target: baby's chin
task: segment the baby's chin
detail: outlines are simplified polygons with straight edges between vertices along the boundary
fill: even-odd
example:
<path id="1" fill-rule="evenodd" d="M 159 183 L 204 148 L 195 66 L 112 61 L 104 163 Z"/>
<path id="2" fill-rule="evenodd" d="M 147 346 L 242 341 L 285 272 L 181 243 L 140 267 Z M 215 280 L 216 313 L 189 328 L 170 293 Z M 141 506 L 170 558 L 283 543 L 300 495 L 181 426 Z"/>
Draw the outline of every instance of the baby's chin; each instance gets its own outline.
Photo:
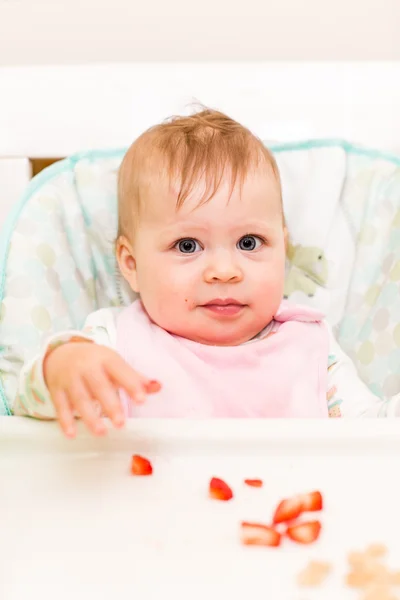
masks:
<path id="1" fill-rule="evenodd" d="M 263 328 L 251 327 L 238 327 L 234 328 L 217 326 L 213 326 L 190 329 L 181 329 L 173 331 L 170 330 L 170 333 L 197 343 L 205 345 L 226 347 L 229 346 L 237 346 L 243 344 L 256 336 Z"/>
<path id="2" fill-rule="evenodd" d="M 266 327 L 273 317 L 269 314 L 255 314 L 249 308 L 240 315 L 221 319 L 201 313 L 183 312 L 178 319 L 176 314 L 172 315 L 168 314 L 165 310 L 148 316 L 150 316 L 154 323 L 172 335 L 205 345 L 214 346 L 237 346 L 245 343 L 252 339 L 256 336 Z"/>

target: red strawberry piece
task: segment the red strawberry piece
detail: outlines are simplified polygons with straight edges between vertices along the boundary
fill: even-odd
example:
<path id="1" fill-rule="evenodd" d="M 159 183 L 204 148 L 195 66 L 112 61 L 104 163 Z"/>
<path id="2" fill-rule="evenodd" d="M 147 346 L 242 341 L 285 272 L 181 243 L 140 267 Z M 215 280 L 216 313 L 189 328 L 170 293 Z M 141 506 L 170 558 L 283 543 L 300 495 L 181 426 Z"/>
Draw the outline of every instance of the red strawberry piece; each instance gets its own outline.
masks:
<path id="1" fill-rule="evenodd" d="M 278 505 L 273 518 L 274 524 L 278 523 L 290 521 L 299 517 L 301 513 L 305 512 L 320 511 L 323 507 L 323 501 L 321 493 L 318 491 L 314 491 L 309 493 L 298 495 L 284 500 Z"/>
<path id="2" fill-rule="evenodd" d="M 144 476 L 150 475 L 154 472 L 150 461 L 143 457 L 139 455 L 133 455 L 131 462 L 131 472 L 133 475 Z"/>
<path id="3" fill-rule="evenodd" d="M 310 521 L 288 527 L 286 533 L 287 536 L 292 540 L 298 543 L 305 544 L 309 544 L 315 541 L 319 537 L 321 529 L 321 523 L 318 521 Z"/>
<path id="4" fill-rule="evenodd" d="M 263 486 L 263 481 L 260 479 L 245 479 L 244 482 L 247 485 L 251 487 L 254 487 L 259 488 Z"/>
<path id="5" fill-rule="evenodd" d="M 318 511 L 322 510 L 323 506 L 323 501 L 321 493 L 319 491 L 315 491 L 310 493 L 301 495 L 300 498 L 301 498 L 302 510 L 305 512 L 309 512 Z"/>
<path id="6" fill-rule="evenodd" d="M 233 498 L 233 493 L 230 487 L 221 479 L 215 477 L 211 479 L 209 486 L 209 493 L 210 497 L 214 499 L 223 501 L 227 501 Z"/>
<path id="7" fill-rule="evenodd" d="M 273 517 L 273 523 L 275 524 L 293 520 L 300 516 L 302 510 L 302 502 L 300 497 L 296 495 L 296 497 L 285 499 L 280 502 L 276 509 L 275 513 Z"/>
<path id="8" fill-rule="evenodd" d="M 241 540 L 242 544 L 247 545 L 270 546 L 279 546 L 281 541 L 281 534 L 271 527 L 257 523 L 241 522 Z"/>

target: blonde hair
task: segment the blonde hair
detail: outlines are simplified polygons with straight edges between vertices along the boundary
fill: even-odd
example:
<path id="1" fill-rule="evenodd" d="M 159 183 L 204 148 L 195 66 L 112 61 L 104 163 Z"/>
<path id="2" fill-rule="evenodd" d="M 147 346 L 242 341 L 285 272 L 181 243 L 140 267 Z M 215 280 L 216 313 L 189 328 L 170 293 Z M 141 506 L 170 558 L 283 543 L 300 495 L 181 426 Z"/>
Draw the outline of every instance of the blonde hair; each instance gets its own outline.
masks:
<path id="1" fill-rule="evenodd" d="M 131 231 L 133 215 L 138 215 L 143 198 L 145 185 L 157 174 L 166 173 L 170 180 L 177 178 L 181 186 L 177 198 L 177 210 L 182 206 L 192 190 L 199 181 L 205 179 L 205 190 L 199 204 L 209 201 L 216 193 L 226 172 L 230 172 L 230 188 L 232 192 L 237 181 L 242 185 L 250 169 L 257 167 L 263 160 L 271 169 L 276 179 L 281 193 L 279 171 L 273 155 L 251 131 L 221 112 L 209 109 L 205 109 L 190 116 L 173 117 L 145 131 L 129 148 L 122 162 L 119 173 L 118 190 L 119 235 L 126 235 Z"/>

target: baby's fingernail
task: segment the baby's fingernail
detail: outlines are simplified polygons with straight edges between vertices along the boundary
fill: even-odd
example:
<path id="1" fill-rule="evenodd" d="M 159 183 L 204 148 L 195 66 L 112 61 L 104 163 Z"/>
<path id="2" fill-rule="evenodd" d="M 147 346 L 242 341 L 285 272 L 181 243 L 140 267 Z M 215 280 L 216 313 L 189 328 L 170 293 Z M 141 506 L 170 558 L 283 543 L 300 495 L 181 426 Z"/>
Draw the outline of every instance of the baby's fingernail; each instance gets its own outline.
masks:
<path id="1" fill-rule="evenodd" d="M 101 423 L 100 423 L 95 426 L 95 430 L 96 434 L 98 434 L 103 435 L 105 432 L 106 431 L 104 425 Z"/>
<path id="2" fill-rule="evenodd" d="M 147 384 L 147 388 L 148 392 L 156 392 L 160 390 L 161 389 L 161 385 L 159 381 L 155 380 L 150 380 Z"/>
<path id="3" fill-rule="evenodd" d="M 75 436 L 75 430 L 72 428 L 67 428 L 65 432 L 65 433 L 67 437 L 71 438 Z"/>
<path id="4" fill-rule="evenodd" d="M 146 395 L 140 392 L 138 394 L 137 392 L 135 399 L 137 403 L 144 403 L 146 399 Z"/>

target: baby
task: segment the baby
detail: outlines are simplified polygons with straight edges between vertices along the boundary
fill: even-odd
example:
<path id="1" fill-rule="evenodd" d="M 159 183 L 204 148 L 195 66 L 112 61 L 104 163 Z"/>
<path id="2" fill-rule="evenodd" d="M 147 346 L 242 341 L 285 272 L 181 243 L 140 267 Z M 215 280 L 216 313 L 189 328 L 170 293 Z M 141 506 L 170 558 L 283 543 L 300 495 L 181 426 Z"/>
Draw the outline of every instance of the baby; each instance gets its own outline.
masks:
<path id="1" fill-rule="evenodd" d="M 220 112 L 205 110 L 191 116 L 175 118 L 149 129 L 136 140 L 125 155 L 119 174 L 119 229 L 115 250 L 121 274 L 140 298 L 127 308 L 107 308 L 89 315 L 83 331 L 62 332 L 52 337 L 41 355 L 23 367 L 13 414 L 58 420 L 66 436 L 75 436 L 75 417 L 81 417 L 91 432 L 99 436 L 107 432 L 102 416 L 109 417 L 114 426 L 122 427 L 127 417 L 186 417 L 190 418 L 241 417 L 264 418 L 269 417 L 398 416 L 398 400 L 383 401 L 374 396 L 358 377 L 354 366 L 337 345 L 321 313 L 282 301 L 285 275 L 285 253 L 287 237 L 278 169 L 273 156 L 249 130 Z"/>

